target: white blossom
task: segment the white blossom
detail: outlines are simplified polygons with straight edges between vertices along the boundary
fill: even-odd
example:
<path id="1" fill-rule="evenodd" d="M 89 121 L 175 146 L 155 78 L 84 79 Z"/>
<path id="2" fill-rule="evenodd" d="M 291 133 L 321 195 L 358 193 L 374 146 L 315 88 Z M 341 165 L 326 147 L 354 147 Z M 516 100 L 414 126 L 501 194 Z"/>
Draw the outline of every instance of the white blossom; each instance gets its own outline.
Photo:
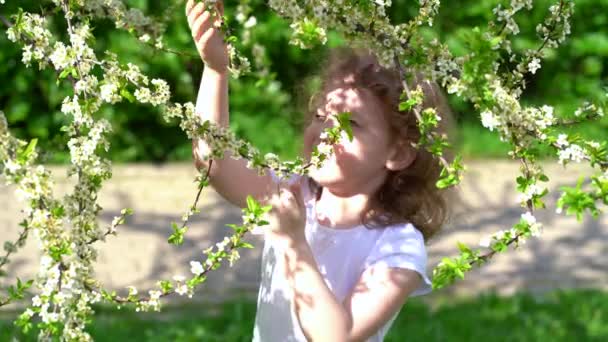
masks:
<path id="1" fill-rule="evenodd" d="M 492 237 L 490 236 L 486 236 L 482 238 L 481 237 L 479 244 L 482 247 L 486 248 L 490 247 L 492 241 Z"/>
<path id="2" fill-rule="evenodd" d="M 146 33 L 142 35 L 139 38 L 139 40 L 145 43 L 149 42 L 151 38 L 149 34 Z"/>
<path id="3" fill-rule="evenodd" d="M 57 70 L 62 70 L 69 66 L 71 66 L 73 62 L 69 55 L 69 51 L 67 47 L 61 42 L 56 42 L 54 46 L 54 52 L 48 57 L 54 65 Z"/>
<path id="4" fill-rule="evenodd" d="M 182 284 L 178 286 L 177 286 L 175 290 L 176 293 L 183 296 L 189 292 L 189 289 L 187 285 L 186 284 Z"/>
<path id="5" fill-rule="evenodd" d="M 527 212 L 521 215 L 521 219 L 529 225 L 536 223 L 536 218 L 529 212 Z"/>
<path id="6" fill-rule="evenodd" d="M 190 261 L 191 268 L 191 272 L 197 276 L 202 274 L 204 270 L 202 265 L 200 262 L 196 261 Z"/>
<path id="7" fill-rule="evenodd" d="M 169 86 L 165 80 L 159 79 L 153 79 L 151 83 L 155 88 L 154 94 L 151 97 L 149 101 L 154 106 L 160 105 L 165 103 L 169 100 L 170 96 L 170 90 Z"/>
<path id="8" fill-rule="evenodd" d="M 229 237 L 224 237 L 224 239 L 220 242 L 216 244 L 216 245 L 218 252 L 223 251 L 224 251 L 231 241 Z"/>
<path id="9" fill-rule="evenodd" d="M 568 135 L 566 134 L 559 134 L 556 143 L 560 148 L 563 147 L 565 147 L 569 145 L 568 139 Z"/>
<path id="10" fill-rule="evenodd" d="M 255 16 L 251 16 L 243 25 L 244 27 L 248 29 L 251 28 L 257 24 L 257 20 Z"/>
<path id="11" fill-rule="evenodd" d="M 535 74 L 537 70 L 541 67 L 540 62 L 541 61 L 537 58 L 534 58 L 529 62 L 528 67 L 529 71 L 533 74 Z"/>
<path id="12" fill-rule="evenodd" d="M 564 166 L 568 161 L 581 162 L 588 156 L 582 147 L 576 144 L 572 144 L 564 149 L 558 151 L 558 158 L 559 158 L 558 162 Z"/>
<path id="13" fill-rule="evenodd" d="M 32 53 L 32 45 L 28 44 L 26 45 L 24 45 L 22 53 L 22 63 L 23 63 L 27 66 L 29 66 L 33 56 Z"/>
<path id="14" fill-rule="evenodd" d="M 138 291 L 136 287 L 132 286 L 128 286 L 127 289 L 128 287 L 128 292 L 129 296 L 136 296 L 138 293 Z"/>
<path id="15" fill-rule="evenodd" d="M 9 160 L 4 161 L 4 164 L 5 170 L 9 172 L 10 173 L 15 173 L 21 169 L 21 165 L 17 163 L 13 160 L 11 159 L 7 159 Z"/>
<path id="16" fill-rule="evenodd" d="M 521 203 L 526 202 L 531 199 L 536 195 L 539 195 L 543 193 L 546 189 L 547 188 L 542 187 L 535 183 L 534 184 L 530 184 L 523 193 L 518 193 L 517 200 L 518 203 Z"/>
<path id="17" fill-rule="evenodd" d="M 121 100 L 121 96 L 117 93 L 118 91 L 118 85 L 115 83 L 105 83 L 107 84 L 103 84 L 100 88 L 100 95 L 101 99 L 105 102 L 112 103 L 116 103 L 120 101 Z"/>
<path id="18" fill-rule="evenodd" d="M 151 102 L 152 98 L 151 91 L 147 88 L 143 87 L 136 90 L 135 89 L 134 95 L 139 102 L 143 103 L 147 103 Z"/>
<path id="19" fill-rule="evenodd" d="M 32 298 L 32 305 L 35 307 L 39 307 L 43 304 L 42 303 L 40 296 L 37 295 Z"/>
<path id="20" fill-rule="evenodd" d="M 331 153 L 332 151 L 332 145 L 328 144 L 324 142 L 320 142 L 317 146 L 317 151 L 321 154 L 327 155 Z"/>
<path id="21" fill-rule="evenodd" d="M 481 119 L 482 125 L 492 131 L 498 126 L 500 125 L 500 122 L 494 113 L 490 111 L 486 110 L 481 113 Z"/>

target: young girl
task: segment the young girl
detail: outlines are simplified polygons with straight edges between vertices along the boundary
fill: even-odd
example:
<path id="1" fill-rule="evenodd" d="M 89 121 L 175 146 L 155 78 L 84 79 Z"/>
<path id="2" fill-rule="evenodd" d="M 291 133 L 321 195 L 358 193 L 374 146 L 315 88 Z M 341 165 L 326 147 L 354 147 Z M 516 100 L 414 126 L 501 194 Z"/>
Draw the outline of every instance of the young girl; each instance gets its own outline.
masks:
<path id="1" fill-rule="evenodd" d="M 245 167 L 247 161 L 231 159 L 214 160 L 210 174 L 210 181 L 215 190 L 233 204 L 243 208 L 248 194 L 273 205 L 271 223 L 265 232 L 260 285 L 253 341 L 381 341 L 408 297 L 428 294 L 431 290 L 431 283 L 426 273 L 425 241 L 436 233 L 447 218 L 445 197 L 434 187 L 441 169 L 430 153 L 413 148 L 409 143 L 418 141 L 419 133 L 414 113 L 400 113 L 397 108 L 402 90 L 398 72 L 380 67 L 373 55 L 361 51 L 345 50 L 334 55 L 324 75 L 321 91 L 314 98 L 311 119 L 304 133 L 304 157 L 309 158 L 312 150 L 321 140 L 321 132 L 337 122 L 336 114 L 347 111 L 352 113 L 353 141 L 343 140 L 335 145 L 332 157 L 319 169 L 311 170 L 309 178 L 293 175 L 289 181 L 280 183 L 280 193 L 276 195 L 278 179 L 272 172 L 263 177 Z M 194 40 L 205 65 L 197 102 L 197 112 L 202 118 L 228 126 L 228 59 L 222 35 L 200 3 L 189 0 L 185 8 Z M 419 82 L 425 93 L 425 106 L 445 108 L 437 89 L 427 82 Z M 207 168 L 201 157 L 209 151 L 203 140 L 193 141 L 193 153 L 197 168 Z M 222 2 L 218 2 L 219 11 L 223 10 Z"/>

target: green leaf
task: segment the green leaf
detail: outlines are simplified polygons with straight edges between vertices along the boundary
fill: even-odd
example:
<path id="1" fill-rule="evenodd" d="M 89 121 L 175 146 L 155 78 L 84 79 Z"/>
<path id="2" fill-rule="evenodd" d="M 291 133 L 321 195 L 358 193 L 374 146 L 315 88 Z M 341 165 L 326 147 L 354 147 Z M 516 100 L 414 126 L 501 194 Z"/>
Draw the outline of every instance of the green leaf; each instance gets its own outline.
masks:
<path id="1" fill-rule="evenodd" d="M 436 187 L 440 189 L 442 189 L 458 184 L 458 179 L 455 175 L 451 174 L 441 179 L 439 179 L 436 183 Z"/>
<path id="2" fill-rule="evenodd" d="M 20 299 L 17 291 L 14 286 L 9 286 L 8 290 L 9 296 L 12 299 Z"/>
<path id="3" fill-rule="evenodd" d="M 337 118 L 341 129 L 346 132 L 347 135 L 350 141 L 354 140 L 353 139 L 353 133 L 350 121 L 350 118 L 352 114 L 349 112 L 343 112 L 338 114 Z"/>
<path id="4" fill-rule="evenodd" d="M 30 288 L 33 284 L 34 280 L 32 279 L 29 280 L 25 283 L 23 284 L 22 289 L 24 289 L 25 290 Z"/>
<path id="5" fill-rule="evenodd" d="M 49 248 L 49 254 L 53 260 L 57 262 L 61 261 L 62 256 L 65 255 L 70 255 L 72 252 L 70 248 L 69 243 L 66 241 L 61 241 L 58 245 L 54 245 Z"/>
<path id="6" fill-rule="evenodd" d="M 503 38 L 499 36 L 498 36 L 491 38 L 489 42 L 492 47 L 496 47 L 497 46 L 502 42 Z"/>
<path id="7" fill-rule="evenodd" d="M 399 111 L 410 111 L 413 107 L 417 105 L 418 103 L 417 99 L 413 98 L 411 98 L 399 104 Z"/>
<path id="8" fill-rule="evenodd" d="M 240 242 L 238 246 L 237 247 L 241 248 L 245 248 L 252 249 L 255 247 L 249 243 L 245 242 Z"/>
<path id="9" fill-rule="evenodd" d="M 58 79 L 57 83 L 59 83 L 59 79 L 60 80 L 65 78 L 72 73 L 71 72 L 72 67 L 68 67 L 63 70 L 58 77 Z"/>
<path id="10" fill-rule="evenodd" d="M 168 239 L 168 243 L 175 245 L 179 245 L 183 244 L 184 240 L 184 235 L 188 228 L 185 226 L 181 228 L 174 222 L 172 222 L 172 228 L 174 232 L 171 235 Z"/>
<path id="11" fill-rule="evenodd" d="M 461 269 L 456 268 L 454 271 L 457 276 L 462 279 L 464 279 L 464 274 Z"/>
<path id="12" fill-rule="evenodd" d="M 456 267 L 456 265 L 454 261 L 450 258 L 446 258 L 448 257 L 444 258 L 443 257 L 442 262 L 443 264 L 449 267 Z"/>
<path id="13" fill-rule="evenodd" d="M 250 195 L 248 195 L 246 199 L 247 204 L 247 208 L 249 211 L 250 212 L 254 213 L 259 209 L 259 205 L 257 201 Z"/>
<path id="14" fill-rule="evenodd" d="M 470 248 L 466 245 L 460 242 L 457 242 L 457 245 L 459 249 L 461 252 L 462 253 L 472 254 L 472 252 Z"/>
<path id="15" fill-rule="evenodd" d="M 23 164 L 28 161 L 31 155 L 34 151 L 37 144 L 38 139 L 32 139 L 29 143 L 27 147 L 23 150 L 19 152 L 17 158 L 20 163 Z"/>
<path id="16" fill-rule="evenodd" d="M 121 212 L 122 215 L 132 215 L 133 213 L 133 209 L 129 208 L 124 208 L 126 209 L 122 209 Z"/>
<path id="17" fill-rule="evenodd" d="M 170 292 L 173 288 L 173 286 L 171 282 L 166 280 L 163 280 L 159 281 L 159 287 L 161 288 L 162 292 L 162 293 L 166 293 Z"/>
<path id="18" fill-rule="evenodd" d="M 186 282 L 188 286 L 192 288 L 206 280 L 206 276 L 202 275 L 198 275 L 200 276 L 195 276 L 195 277 L 191 279 Z"/>
<path id="19" fill-rule="evenodd" d="M 64 216 L 65 210 L 63 206 L 61 205 L 55 206 L 57 207 L 52 208 L 51 213 L 52 217 L 57 218 L 61 218 Z"/>
<path id="20" fill-rule="evenodd" d="M 20 28 L 21 23 L 23 16 L 24 11 L 23 10 L 21 7 L 19 7 L 18 12 L 16 16 L 15 24 L 15 27 Z"/>
<path id="21" fill-rule="evenodd" d="M 132 103 L 136 102 L 136 100 L 134 96 L 125 88 L 122 88 L 120 91 L 120 95 L 124 98 L 128 100 L 128 101 Z"/>
<path id="22" fill-rule="evenodd" d="M 236 224 L 226 224 L 226 226 L 227 226 L 237 232 L 238 232 L 239 228 L 241 228 L 241 226 Z"/>
<path id="23" fill-rule="evenodd" d="M 209 120 L 205 120 L 201 125 L 198 132 L 203 133 L 210 129 L 211 123 Z"/>
<path id="24" fill-rule="evenodd" d="M 5 251 L 9 253 L 13 253 L 17 251 L 17 247 L 16 246 L 13 242 L 9 241 L 5 241 L 4 246 L 3 245 L 4 251 Z"/>

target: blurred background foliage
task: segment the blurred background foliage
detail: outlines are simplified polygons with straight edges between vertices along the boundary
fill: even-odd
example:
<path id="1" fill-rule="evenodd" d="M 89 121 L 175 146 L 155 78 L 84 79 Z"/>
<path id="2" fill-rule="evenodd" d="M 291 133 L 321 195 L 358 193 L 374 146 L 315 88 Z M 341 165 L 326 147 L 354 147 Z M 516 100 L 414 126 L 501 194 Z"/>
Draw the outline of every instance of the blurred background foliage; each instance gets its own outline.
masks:
<path id="1" fill-rule="evenodd" d="M 261 82 L 257 77 L 249 76 L 231 80 L 230 91 L 231 126 L 239 136 L 250 141 L 264 152 L 274 152 L 285 158 L 292 158 L 299 154 L 308 91 L 316 82 L 315 74 L 321 71 L 323 59 L 329 48 L 343 44 L 339 36 L 330 31 L 328 45 L 305 51 L 288 44 L 290 32 L 288 23 L 274 15 L 262 0 L 250 0 L 258 23 L 252 30 L 252 40 L 266 47 L 272 73 Z M 546 50 L 546 59 L 536 74 L 526 78 L 528 84 L 522 99 L 525 104 L 548 104 L 554 106 L 557 116 L 569 116 L 583 101 L 605 98 L 608 72 L 608 0 L 577 0 L 572 24 L 572 34 L 564 45 L 557 49 Z M 44 157 L 47 162 L 62 163 L 69 160 L 65 138 L 59 129 L 67 120 L 60 110 L 62 99 L 71 93 L 71 85 L 66 81 L 56 84 L 54 72 L 47 70 L 39 71 L 37 64 L 27 68 L 21 63 L 21 52 L 18 46 L 7 40 L 6 34 L 0 34 L 0 78 L 4 84 L 0 89 L 0 110 L 4 111 L 14 134 L 23 139 L 39 138 L 39 145 L 48 152 Z M 165 79 L 170 83 L 174 102 L 195 102 L 203 66 L 194 46 L 185 17 L 183 6 L 178 6 L 178 10 L 172 12 L 165 36 L 165 46 L 179 53 L 156 51 L 127 32 L 116 29 L 110 20 L 93 22 L 99 57 L 107 50 L 117 53 L 122 63 L 135 63 L 150 77 Z M 113 106 L 105 105 L 97 115 L 109 119 L 113 126 L 111 159 L 116 162 L 161 162 L 191 159 L 191 143 L 177 125 L 163 122 L 158 107 L 121 103 Z M 425 34 L 437 37 L 448 44 L 456 56 L 466 53 L 466 33 L 476 26 L 484 27 L 492 16 L 492 8 L 500 2 L 496 0 L 467 0 L 463 1 L 443 1 L 440 13 L 432 28 L 425 29 Z M 478 115 L 469 104 L 454 96 L 449 96 L 458 127 L 452 138 L 457 148 L 466 158 L 505 157 L 509 146 L 499 141 L 497 135 L 481 126 Z M 515 16 L 522 30 L 512 43 L 515 51 L 539 46 L 534 27 L 544 19 L 552 0 L 539 0 L 532 11 L 524 10 Z M 591 139 L 603 141 L 608 138 L 608 116 L 601 120 L 570 128 Z M 414 1 L 393 0 L 390 16 L 393 23 L 401 23 L 413 17 L 419 8 Z M 39 12 L 47 1 L 23 0 L 0 5 L 0 13 L 6 20 L 20 7 L 27 11 Z M 173 1 L 129 0 L 126 4 L 142 9 L 148 16 L 160 17 Z M 59 15 L 52 25 L 55 32 L 65 32 L 65 25 Z M 226 1 L 226 14 L 233 19 L 236 2 Z M 246 46 L 243 51 L 250 56 L 250 50 Z"/>

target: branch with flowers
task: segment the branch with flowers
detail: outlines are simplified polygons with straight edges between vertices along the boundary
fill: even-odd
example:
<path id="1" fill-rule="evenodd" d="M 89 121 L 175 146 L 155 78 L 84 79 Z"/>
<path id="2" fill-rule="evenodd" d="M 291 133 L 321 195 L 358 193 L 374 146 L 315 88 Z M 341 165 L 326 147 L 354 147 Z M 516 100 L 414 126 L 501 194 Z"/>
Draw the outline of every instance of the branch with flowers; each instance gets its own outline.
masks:
<path id="1" fill-rule="evenodd" d="M 189 280 L 176 277 L 174 286 L 167 280 L 157 282 L 161 290 L 149 290 L 149 296 L 135 299 L 136 289 L 130 288 L 128 296 L 122 297 L 101 288 L 91 276 L 91 264 L 96 255 L 93 243 L 115 233 L 117 227 L 131 211 L 125 208 L 105 232 L 97 227 L 96 218 L 100 208 L 95 204 L 96 194 L 104 180 L 109 178 L 109 162 L 96 154 L 98 148 L 110 148 L 105 136 L 110 132 L 109 123 L 103 120 L 95 120 L 93 114 L 104 103 L 116 104 L 123 99 L 167 107 L 166 119 L 180 117 L 181 127 L 191 136 L 199 135 L 215 142 L 213 156 L 221 157 L 228 146 L 236 148 L 235 155 L 249 158 L 252 168 L 274 168 L 277 174 L 287 174 L 300 165 L 302 170 L 309 168 L 300 162 L 280 164 L 277 157 L 263 156 L 246 142 L 236 140 L 235 135 L 208 122 L 200 123 L 194 114 L 192 104 L 168 104 L 169 92 L 166 82 L 156 78 L 151 81 L 134 64 L 120 65 L 115 55 L 108 53 L 105 59 L 99 60 L 88 45 L 91 35 L 87 22 L 73 26 L 70 3 L 62 2 L 61 7 L 65 14 L 70 41 L 67 45 L 62 42 L 51 42 L 52 34 L 46 29 L 45 18 L 20 11 L 8 31 L 11 40 L 22 40 L 27 44 L 24 50 L 24 63 L 38 61 L 40 68 L 52 65 L 58 74 L 58 80 L 69 80 L 75 94 L 63 100 L 62 111 L 73 118 L 72 124 L 63 128 L 71 138 L 69 143 L 73 166 L 68 172 L 78 180 L 74 193 L 65 197 L 56 215 L 70 223 L 71 228 L 62 236 L 45 237 L 57 242 L 45 251 L 41 266 L 41 271 L 36 283 L 43 291 L 32 300 L 33 307 L 25 311 L 16 322 L 25 329 L 31 326 L 30 319 L 38 315 L 42 321 L 38 325 L 44 336 L 50 336 L 62 331 L 63 336 L 72 339 L 85 339 L 89 337 L 84 330 L 84 321 L 92 312 L 89 305 L 103 299 L 121 304 L 126 302 L 137 303 L 138 310 L 159 309 L 160 297 L 174 292 L 178 294 L 193 293 L 194 287 L 204 281 L 206 272 L 219 266 L 219 262 L 227 256 L 231 263 L 238 259 L 236 248 L 248 247 L 239 240 L 248 229 L 242 227 L 259 222 L 263 213 L 254 201 L 250 200 L 244 226 L 234 226 L 236 235 L 218 245 L 219 251 L 213 254 L 208 249 L 207 270 L 198 271 L 199 262 L 192 261 L 195 277 Z M 174 227 L 174 233 L 169 239 L 171 243 L 179 244 L 183 239 L 188 218 L 194 213 L 202 188 L 208 184 L 207 175 L 198 177 L 199 189 L 195 202 L 183 219 L 182 228 Z M 102 68 L 105 77 L 100 81 L 91 72 L 95 68 Z M 336 137 L 339 133 L 329 132 L 329 136 Z M 230 255 L 223 254 L 227 245 Z M 322 160 L 326 158 L 319 154 L 318 158 Z M 41 226 L 40 230 L 51 227 Z M 349 120 L 341 120 L 346 125 Z"/>
<path id="2" fill-rule="evenodd" d="M 124 100 L 162 107 L 165 121 L 177 121 L 189 139 L 203 138 L 210 146 L 209 165 L 228 151 L 233 157 L 246 159 L 248 167 L 263 173 L 272 168 L 279 177 L 307 173 L 311 166 L 319 167 L 332 152 L 331 146 L 341 139 L 353 139 L 347 113 L 337 114 L 339 124 L 324 133 L 310 160 L 281 161 L 276 155 L 262 153 L 227 129 L 199 119 L 192 103 L 173 103 L 167 82 L 144 74 L 136 64 L 121 64 L 116 55 L 108 51 L 100 59 L 91 46 L 94 40 L 90 22 L 110 18 L 119 29 L 127 29 L 139 41 L 161 51 L 174 52 L 162 43 L 163 23 L 170 20 L 170 6 L 159 26 L 137 9 L 129 8 L 120 1 L 52 0 L 53 5 L 67 25 L 68 41 L 61 41 L 48 29 L 47 16 L 20 11 L 9 20 L 3 19 L 10 40 L 23 46 L 22 62 L 28 66 L 37 62 L 40 69 L 51 68 L 57 73 L 58 82 L 69 82 L 74 94 L 64 99 L 61 109 L 72 121 L 62 129 L 70 139 L 68 143 L 72 164 L 67 173 L 78 180 L 73 192 L 60 199 L 52 197 L 51 174 L 36 162 L 36 142 L 22 142 L 10 136 L 6 122 L 0 114 L 0 173 L 8 184 L 17 184 L 18 197 L 25 201 L 25 218 L 17 242 L 5 244 L 5 255 L 0 261 L 0 272 L 31 232 L 41 241 L 43 255 L 37 279 L 17 283 L 8 289 L 8 297 L 0 297 L 0 306 L 21 298 L 32 285 L 41 291 L 15 322 L 26 330 L 32 327 L 32 317 L 39 317 L 40 338 L 59 336 L 66 340 L 89 340 L 84 324 L 93 313 L 91 304 L 101 300 L 120 305 L 131 304 L 138 310 L 160 310 L 161 298 L 174 294 L 192 296 L 196 288 L 227 259 L 231 265 L 239 259 L 238 249 L 254 247 L 241 240 L 245 234 L 268 224 L 264 216 L 271 209 L 248 197 L 241 225 L 228 225 L 235 233 L 203 251 L 205 260 L 190 262 L 191 277 L 176 275 L 170 280 L 158 280 L 158 289 L 150 290 L 144 296 L 133 286 L 123 295 L 107 290 L 94 278 L 92 265 L 97 255 L 96 242 L 117 234 L 117 226 L 124 223 L 133 210 L 123 209 L 107 228 L 98 227 L 97 218 L 102 208 L 96 203 L 98 191 L 111 176 L 111 162 L 100 155 L 109 148 L 110 123 L 95 116 L 102 105 L 114 105 Z M 593 190 L 584 192 L 581 179 L 575 188 L 563 187 L 556 211 L 580 217 L 588 210 L 596 219 L 599 214 L 598 204 L 608 204 L 608 147 L 606 142 L 599 143 L 559 133 L 558 128 L 602 117 L 605 104 L 586 102 L 574 113 L 575 119 L 554 118 L 551 106 L 523 107 L 518 99 L 525 88 L 524 75 L 538 71 L 544 50 L 561 44 L 569 33 L 569 20 L 574 6 L 572 1 L 561 0 L 552 5 L 544 22 L 537 27 L 540 43 L 538 48 L 516 56 L 510 49 L 511 38 L 519 33 L 513 14 L 532 7 L 532 0 L 513 0 L 494 9 L 496 17 L 485 29 L 472 30 L 468 55 L 454 58 L 445 44 L 436 40 L 428 41 L 418 32 L 423 25 L 431 25 L 439 9 L 438 0 L 421 0 L 418 15 L 407 23 L 392 25 L 385 12 L 391 1 L 328 0 L 323 2 L 313 1 L 268 0 L 269 8 L 290 22 L 293 32 L 291 43 L 304 49 L 324 42 L 329 28 L 336 30 L 352 44 L 362 45 L 374 51 L 383 65 L 393 66 L 400 70 L 404 90 L 399 110 L 416 116 L 421 137 L 414 147 L 428 149 L 444 167 L 437 186 L 443 188 L 458 186 L 465 168 L 459 155 L 450 163 L 442 154 L 450 145 L 447 137 L 436 132 L 441 117 L 436 108 L 422 108 L 424 94 L 420 88 L 410 89 L 407 80 L 409 70 L 415 70 L 446 88 L 448 92 L 472 102 L 480 114 L 482 124 L 512 146 L 508 155 L 522 162 L 521 173 L 516 179 L 519 201 L 526 211 L 511 229 L 482 238 L 480 250 L 459 243 L 460 256 L 445 259 L 434 269 L 433 286 L 439 288 L 448 285 L 477 265 L 541 232 L 542 226 L 533 215 L 535 209 L 546 207 L 542 199 L 549 191 L 538 183 L 549 181 L 536 161 L 535 144 L 545 144 L 555 149 L 561 164 L 587 161 L 600 172 L 590 177 Z M 195 178 L 197 193 L 179 225 L 173 222 L 168 242 L 179 246 L 184 241 L 190 217 L 197 213 L 202 190 L 209 185 L 207 168 Z M 234 46 L 238 39 L 231 34 L 224 15 L 220 24 L 230 44 L 231 70 L 236 77 L 248 71 L 249 63 Z M 256 24 L 247 0 L 242 0 L 237 7 L 236 21 L 246 29 Z M 267 75 L 263 47 L 254 43 L 253 50 L 260 77 Z M 509 61 L 521 60 L 513 69 L 506 71 L 502 53 L 506 53 Z M 221 16 L 216 0 L 204 0 L 213 14 Z M 240 40 L 247 41 L 249 36 L 243 33 Z M 101 71 L 101 80 L 93 71 Z"/>

